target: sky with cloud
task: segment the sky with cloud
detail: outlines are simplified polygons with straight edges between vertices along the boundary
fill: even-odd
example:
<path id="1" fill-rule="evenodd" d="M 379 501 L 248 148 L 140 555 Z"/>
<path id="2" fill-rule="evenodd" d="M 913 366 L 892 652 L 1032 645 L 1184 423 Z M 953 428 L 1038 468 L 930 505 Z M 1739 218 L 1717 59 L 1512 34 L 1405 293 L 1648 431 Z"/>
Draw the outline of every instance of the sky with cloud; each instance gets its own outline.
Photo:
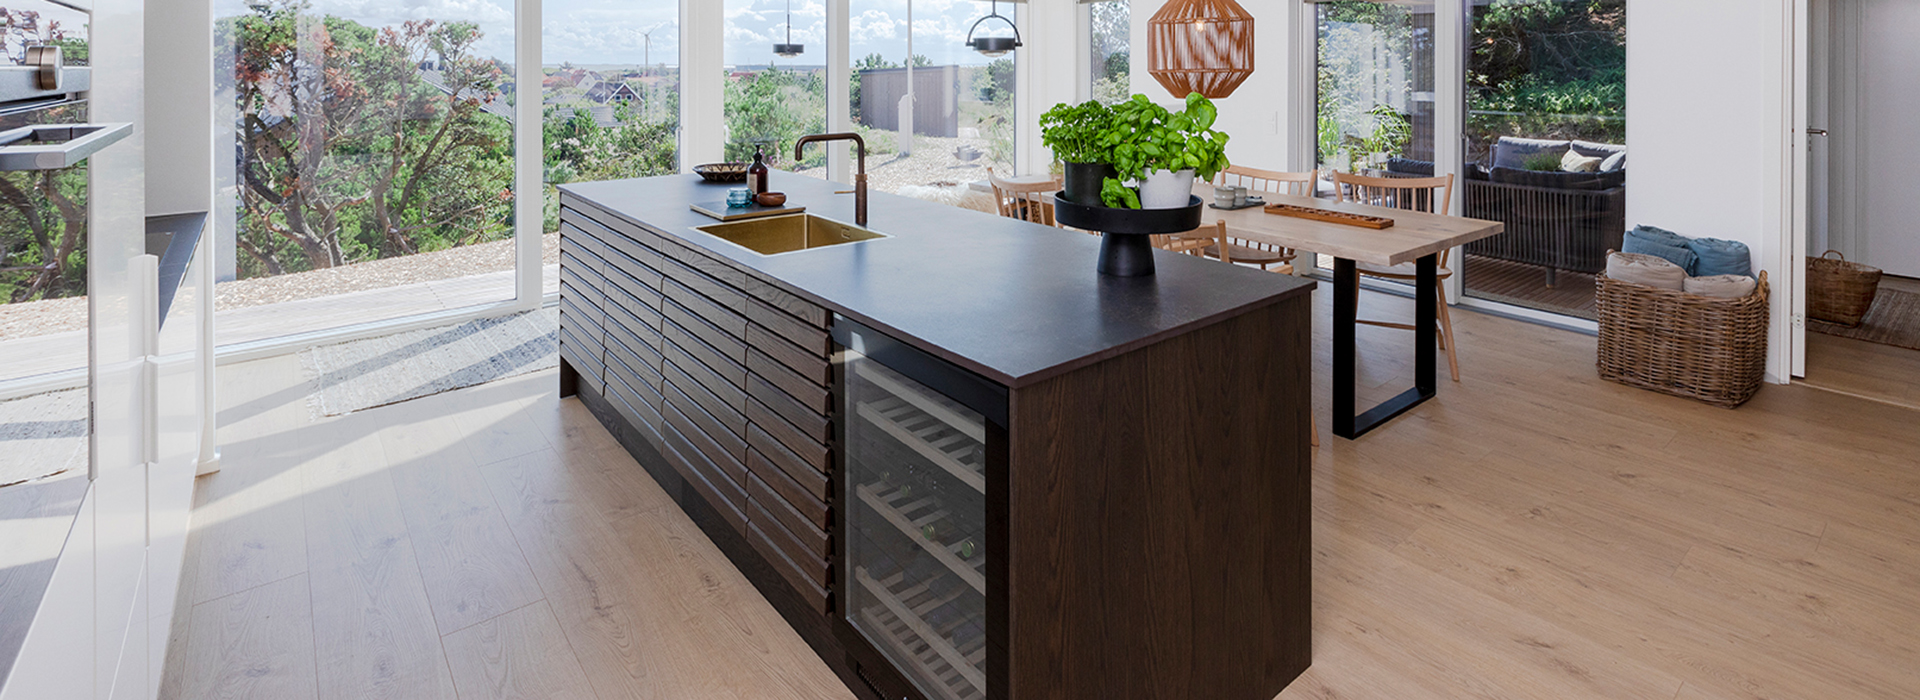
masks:
<path id="1" fill-rule="evenodd" d="M 677 0 L 545 0 L 543 7 L 543 64 L 567 62 L 586 65 L 658 63 L 677 64 L 680 43 Z M 725 62 L 756 65 L 772 62 L 818 65 L 824 61 L 826 29 L 824 0 L 792 0 L 792 42 L 806 45 L 806 54 L 793 60 L 773 57 L 772 44 L 786 42 L 787 0 L 702 0 L 725 2 Z M 513 0 L 312 0 L 315 10 L 378 27 L 418 19 L 478 22 L 485 34 L 478 53 L 509 59 L 512 51 Z M 989 60 L 962 46 L 970 26 L 989 11 L 985 0 L 911 0 L 914 50 L 938 63 L 982 64 Z M 899 64 L 907 54 L 909 0 L 851 0 L 849 40 L 853 57 L 878 53 Z M 982 35 L 1007 35 L 1005 25 L 996 21 L 982 25 Z M 1000 4 L 1001 15 L 1014 16 L 1015 5 Z M 651 33 L 651 52 L 646 51 Z"/>

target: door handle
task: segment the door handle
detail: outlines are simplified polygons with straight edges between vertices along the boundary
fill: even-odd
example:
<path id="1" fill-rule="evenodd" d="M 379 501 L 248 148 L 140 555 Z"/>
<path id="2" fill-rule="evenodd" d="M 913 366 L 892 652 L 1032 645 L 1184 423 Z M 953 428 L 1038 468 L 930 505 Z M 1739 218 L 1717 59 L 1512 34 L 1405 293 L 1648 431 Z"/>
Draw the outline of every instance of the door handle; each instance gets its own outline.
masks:
<path id="1" fill-rule="evenodd" d="M 1809 128 L 1805 131 L 1810 135 L 1819 136 L 1828 136 L 1829 134 L 1827 129 Z"/>

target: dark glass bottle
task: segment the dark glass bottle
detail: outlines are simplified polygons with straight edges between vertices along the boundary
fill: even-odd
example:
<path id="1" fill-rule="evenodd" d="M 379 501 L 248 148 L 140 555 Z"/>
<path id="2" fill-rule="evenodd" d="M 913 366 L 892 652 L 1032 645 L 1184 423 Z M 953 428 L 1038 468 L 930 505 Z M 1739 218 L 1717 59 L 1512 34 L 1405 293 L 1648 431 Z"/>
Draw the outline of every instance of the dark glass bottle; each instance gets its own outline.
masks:
<path id="1" fill-rule="evenodd" d="M 768 191 L 769 168 L 765 163 L 765 157 L 760 146 L 756 145 L 753 161 L 748 171 L 748 186 L 751 193 L 757 195 Z"/>

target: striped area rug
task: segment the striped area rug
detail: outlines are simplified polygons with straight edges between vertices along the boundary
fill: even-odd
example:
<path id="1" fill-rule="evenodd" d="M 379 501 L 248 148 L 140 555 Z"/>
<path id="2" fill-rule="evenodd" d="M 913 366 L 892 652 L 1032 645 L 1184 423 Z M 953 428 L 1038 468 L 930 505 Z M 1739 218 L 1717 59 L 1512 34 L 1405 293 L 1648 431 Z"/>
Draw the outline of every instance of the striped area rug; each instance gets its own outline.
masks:
<path id="1" fill-rule="evenodd" d="M 557 306 L 535 311 L 312 348 L 299 352 L 301 366 L 313 388 L 307 403 L 313 416 L 337 416 L 555 367 L 558 363 Z"/>

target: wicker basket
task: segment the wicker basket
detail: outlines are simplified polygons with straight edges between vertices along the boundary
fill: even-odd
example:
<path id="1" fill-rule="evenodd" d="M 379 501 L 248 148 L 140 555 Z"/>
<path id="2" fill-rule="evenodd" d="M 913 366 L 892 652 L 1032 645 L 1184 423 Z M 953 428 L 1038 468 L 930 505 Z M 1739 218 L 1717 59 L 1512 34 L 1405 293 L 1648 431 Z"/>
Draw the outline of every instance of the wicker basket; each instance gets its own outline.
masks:
<path id="1" fill-rule="evenodd" d="M 1731 409 L 1744 403 L 1757 392 L 1764 376 L 1770 315 L 1767 275 L 1762 271 L 1754 292 L 1746 297 L 1734 299 L 1708 297 L 1613 280 L 1603 274 L 1598 276 L 1597 308 L 1599 321 L 1598 368 L 1601 378 L 1627 385 L 1694 399 Z"/>
<path id="2" fill-rule="evenodd" d="M 1838 251 L 1829 250 L 1823 257 L 1807 259 L 1807 313 L 1810 318 L 1849 327 L 1857 327 L 1872 306 L 1882 274 L 1882 270 L 1862 264 L 1846 261 Z"/>

